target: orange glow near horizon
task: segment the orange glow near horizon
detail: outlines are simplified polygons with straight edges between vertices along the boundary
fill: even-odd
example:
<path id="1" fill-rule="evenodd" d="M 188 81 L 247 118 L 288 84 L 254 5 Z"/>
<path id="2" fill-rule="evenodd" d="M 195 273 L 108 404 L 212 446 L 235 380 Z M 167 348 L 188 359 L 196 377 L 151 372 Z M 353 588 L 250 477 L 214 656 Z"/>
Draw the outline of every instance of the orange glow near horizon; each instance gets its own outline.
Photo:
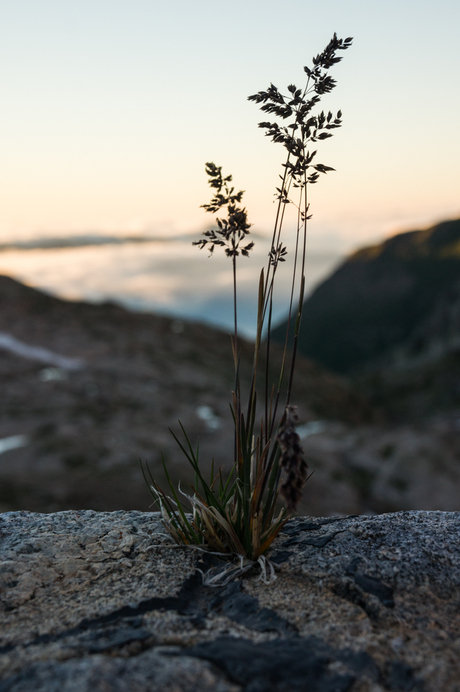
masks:
<path id="1" fill-rule="evenodd" d="M 83 1 L 65 8 L 58 0 L 44 0 L 38 6 L 26 0 L 5 7 L 0 33 L 2 94 L 0 242 L 35 235 L 95 232 L 144 233 L 163 235 L 200 231 L 210 221 L 199 207 L 210 198 L 203 165 L 211 159 L 234 176 L 235 187 L 246 190 L 245 201 L 254 228 L 268 234 L 273 218 L 273 193 L 283 158 L 281 147 L 271 144 L 257 128 L 257 121 L 266 119 L 246 97 L 273 82 L 282 89 L 291 82 L 303 83 L 303 66 L 324 47 L 334 30 L 341 36 L 354 35 L 354 44 L 335 71 L 338 88 L 324 99 L 324 109 L 343 110 L 345 123 L 332 140 L 318 144 L 318 159 L 336 169 L 311 189 L 313 245 L 346 249 L 374 241 L 390 234 L 459 216 L 460 140 L 454 115 L 460 111 L 460 94 L 452 85 L 460 69 L 460 51 L 455 31 L 460 22 L 460 8 L 454 0 L 441 0 L 435 8 L 425 0 L 390 1 L 371 10 L 365 0 L 333 0 L 325 7 L 311 8 L 299 0 L 285 0 L 282 16 L 274 0 L 235 0 L 232 12 L 210 0 L 198 4 L 175 0 L 160 9 L 145 0 L 128 7 L 122 0 Z"/>

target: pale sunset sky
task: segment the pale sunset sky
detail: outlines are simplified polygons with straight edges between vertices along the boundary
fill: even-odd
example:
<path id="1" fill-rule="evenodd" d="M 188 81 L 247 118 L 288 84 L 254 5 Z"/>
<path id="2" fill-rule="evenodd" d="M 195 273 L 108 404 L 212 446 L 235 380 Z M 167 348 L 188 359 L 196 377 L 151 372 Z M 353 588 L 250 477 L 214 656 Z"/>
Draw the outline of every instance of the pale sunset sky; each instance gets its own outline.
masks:
<path id="1" fill-rule="evenodd" d="M 273 194 L 283 157 L 282 147 L 272 144 L 256 126 L 265 117 L 247 97 L 273 83 L 284 91 L 288 83 L 304 84 L 303 66 L 324 48 L 335 30 L 340 37 L 354 36 L 354 43 L 333 72 L 339 86 L 322 100 L 324 109 L 343 110 L 343 127 L 329 140 L 319 144 L 318 160 L 337 169 L 312 188 L 311 246 L 345 250 L 377 240 L 397 231 L 419 227 L 460 215 L 460 137 L 458 127 L 460 108 L 460 5 L 458 0 L 329 0 L 325 2 L 306 0 L 131 0 L 2 0 L 0 30 L 0 242 L 40 235 L 94 232 L 168 234 L 197 232 L 210 221 L 198 206 L 210 199 L 203 163 L 212 160 L 234 176 L 236 188 L 246 189 L 245 202 L 256 231 L 269 233 L 274 208 Z"/>

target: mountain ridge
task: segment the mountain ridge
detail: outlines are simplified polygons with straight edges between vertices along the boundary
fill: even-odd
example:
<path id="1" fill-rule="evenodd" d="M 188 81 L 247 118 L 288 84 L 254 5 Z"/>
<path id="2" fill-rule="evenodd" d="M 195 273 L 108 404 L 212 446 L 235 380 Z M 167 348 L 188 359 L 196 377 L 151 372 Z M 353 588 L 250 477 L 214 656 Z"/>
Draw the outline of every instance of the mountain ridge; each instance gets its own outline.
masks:
<path id="1" fill-rule="evenodd" d="M 321 284 L 305 302 L 299 341 L 299 351 L 332 371 L 348 374 L 372 363 L 395 360 L 394 348 L 406 347 L 406 351 L 430 351 L 430 334 L 428 325 L 424 330 L 423 324 L 438 324 L 439 339 L 444 342 L 448 335 L 454 349 L 460 334 L 460 322 L 457 305 L 460 300 L 460 218 L 439 223 L 425 230 L 408 231 L 392 237 L 379 244 L 357 250 L 339 266 L 333 274 Z M 284 341 L 287 324 L 286 320 L 274 330 L 274 340 Z M 445 315 L 443 328 L 439 311 Z M 445 353 L 451 347 L 446 343 Z"/>

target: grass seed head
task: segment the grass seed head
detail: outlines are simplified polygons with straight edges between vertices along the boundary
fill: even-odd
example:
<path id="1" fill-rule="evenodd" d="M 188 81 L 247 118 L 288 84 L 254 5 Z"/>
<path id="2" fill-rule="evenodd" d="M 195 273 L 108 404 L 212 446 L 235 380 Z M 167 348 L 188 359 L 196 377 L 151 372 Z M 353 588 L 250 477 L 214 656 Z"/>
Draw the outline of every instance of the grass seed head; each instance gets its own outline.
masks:
<path id="1" fill-rule="evenodd" d="M 299 436 L 295 429 L 295 425 L 298 421 L 295 407 L 287 406 L 278 435 L 278 439 L 281 450 L 280 464 L 285 474 L 285 478 L 281 486 L 281 493 L 285 501 L 289 513 L 295 510 L 302 496 L 302 489 L 307 479 L 307 473 L 308 467 L 307 463 L 303 457 L 304 452 L 300 440 Z"/>

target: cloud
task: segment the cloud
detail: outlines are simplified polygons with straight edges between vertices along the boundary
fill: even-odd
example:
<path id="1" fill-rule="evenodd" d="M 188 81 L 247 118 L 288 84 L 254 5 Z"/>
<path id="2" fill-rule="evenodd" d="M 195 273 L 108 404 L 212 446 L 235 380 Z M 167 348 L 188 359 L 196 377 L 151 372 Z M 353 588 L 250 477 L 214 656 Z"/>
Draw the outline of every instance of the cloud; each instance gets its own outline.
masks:
<path id="1" fill-rule="evenodd" d="M 124 235 L 120 242 L 84 243 L 52 246 L 8 249 L 0 254 L 0 272 L 14 277 L 28 284 L 68 299 L 81 299 L 99 302 L 108 300 L 118 302 L 131 309 L 158 312 L 182 318 L 206 321 L 229 330 L 233 325 L 232 290 L 232 264 L 222 252 L 209 257 L 206 251 L 192 247 L 190 238 L 157 239 L 133 242 Z M 266 263 L 269 244 L 267 239 L 259 237 L 250 258 L 239 257 L 237 268 L 238 285 L 239 325 L 242 333 L 252 337 L 255 333 L 257 293 L 260 270 Z M 337 254 L 309 253 L 307 257 L 307 291 L 326 275 L 341 257 Z M 280 269 L 275 300 L 274 319 L 281 319 L 287 310 L 290 290 L 290 269 L 287 261 Z"/>

